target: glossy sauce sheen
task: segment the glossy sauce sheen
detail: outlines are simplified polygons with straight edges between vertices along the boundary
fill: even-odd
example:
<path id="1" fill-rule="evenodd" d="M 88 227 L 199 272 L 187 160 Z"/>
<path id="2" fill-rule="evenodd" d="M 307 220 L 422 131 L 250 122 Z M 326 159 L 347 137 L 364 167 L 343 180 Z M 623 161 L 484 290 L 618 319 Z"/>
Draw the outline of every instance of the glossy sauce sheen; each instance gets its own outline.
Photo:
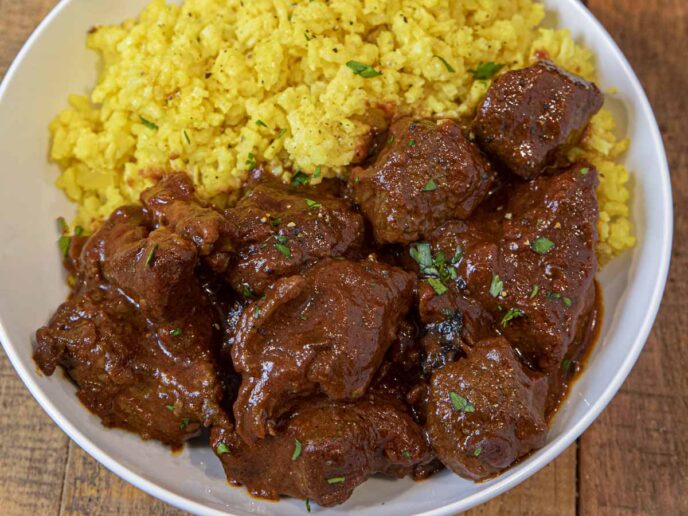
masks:
<path id="1" fill-rule="evenodd" d="M 545 62 L 527 69 L 505 74 L 491 86 L 485 105 L 471 127 L 466 121 L 384 117 L 394 110 L 380 108 L 376 133 L 361 143 L 359 162 L 346 182 L 328 179 L 315 187 L 296 177 L 289 186 L 256 168 L 235 206 L 223 212 L 199 202 L 185 173 L 168 174 L 141 196 L 141 205 L 119 208 L 93 236 L 72 236 L 64 261 L 73 278 L 72 294 L 36 336 L 35 361 L 48 376 L 60 365 L 77 385 L 79 398 L 108 426 L 117 426 L 176 447 L 210 427 L 210 443 L 232 483 L 245 485 L 253 495 L 274 499 L 284 495 L 309 499 L 326 507 L 342 503 L 372 474 L 424 479 L 445 466 L 464 478 L 483 480 L 499 473 L 546 443 L 547 423 L 557 409 L 597 332 L 602 298 L 596 287 L 597 172 L 589 163 L 564 163 L 562 152 L 578 138 L 602 101 L 597 88 Z"/>

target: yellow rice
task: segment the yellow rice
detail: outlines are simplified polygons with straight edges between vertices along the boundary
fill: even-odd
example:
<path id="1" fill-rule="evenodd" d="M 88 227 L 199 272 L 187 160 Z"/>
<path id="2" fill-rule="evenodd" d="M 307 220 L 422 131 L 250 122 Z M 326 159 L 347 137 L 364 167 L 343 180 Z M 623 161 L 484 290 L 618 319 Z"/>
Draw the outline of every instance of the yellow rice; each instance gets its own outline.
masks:
<path id="1" fill-rule="evenodd" d="M 265 164 L 276 176 L 300 169 L 309 175 L 319 168 L 323 178 L 341 173 L 353 158 L 355 148 L 368 129 L 364 119 L 369 106 L 382 102 L 394 102 L 401 113 L 409 111 L 425 116 L 470 117 L 483 98 L 490 81 L 474 80 L 469 71 L 490 60 L 512 69 L 527 66 L 543 51 L 558 64 L 593 81 L 596 77 L 592 53 L 574 42 L 568 31 L 542 29 L 543 6 L 530 0 L 219 0 L 187 0 L 180 6 L 154 0 L 139 16 L 120 25 L 96 28 L 87 38 L 88 46 L 102 56 L 102 72 L 90 97 L 70 96 L 69 105 L 49 126 L 53 136 L 51 156 L 62 168 L 57 184 L 79 206 L 75 223 L 93 229 L 118 206 L 135 201 L 160 170 L 188 170 L 202 197 L 222 207 L 231 202 L 253 161 Z M 612 116 L 605 110 L 595 117 L 584 140 L 571 156 L 585 156 L 600 169 L 600 257 L 605 260 L 634 244 L 629 212 L 628 171 L 615 161 L 625 150 L 629 142 L 616 140 Z M 367 79 L 356 75 L 345 64 L 352 59 L 381 70 L 382 76 Z"/>

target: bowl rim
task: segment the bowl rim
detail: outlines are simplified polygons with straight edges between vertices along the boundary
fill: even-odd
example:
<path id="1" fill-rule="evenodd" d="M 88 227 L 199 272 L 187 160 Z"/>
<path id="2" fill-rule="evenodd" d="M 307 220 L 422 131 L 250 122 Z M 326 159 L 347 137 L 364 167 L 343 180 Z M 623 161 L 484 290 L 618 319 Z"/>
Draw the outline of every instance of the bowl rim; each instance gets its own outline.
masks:
<path id="1" fill-rule="evenodd" d="M 662 137 L 653 111 L 644 89 L 625 55 L 605 28 L 589 9 L 576 0 L 564 0 L 572 6 L 584 20 L 602 34 L 618 58 L 625 73 L 630 80 L 630 85 L 638 99 L 642 116 L 649 121 L 653 147 L 658 150 L 660 165 L 660 191 L 664 200 L 660 256 L 661 261 L 656 282 L 649 297 L 649 303 L 638 332 L 629 348 L 626 356 L 599 398 L 572 427 L 541 449 L 541 456 L 513 474 L 506 475 L 486 489 L 441 507 L 424 512 L 423 516 L 442 516 L 467 510 L 491 499 L 516 486 L 550 463 L 574 442 L 592 423 L 601 413 L 618 391 L 630 372 L 645 344 L 653 325 L 661 303 L 669 271 L 673 236 L 673 201 L 668 160 Z M 92 457 L 116 475 L 152 496 L 178 508 L 198 514 L 224 515 L 228 514 L 182 496 L 145 478 L 119 463 L 117 459 L 102 450 L 66 419 L 38 385 L 28 368 L 24 367 L 0 318 L 0 342 L 15 370 L 34 398 L 63 432 Z M 60 0 L 34 30 L 13 61 L 0 84 L 0 104 L 20 65 L 45 30 L 73 0 Z"/>

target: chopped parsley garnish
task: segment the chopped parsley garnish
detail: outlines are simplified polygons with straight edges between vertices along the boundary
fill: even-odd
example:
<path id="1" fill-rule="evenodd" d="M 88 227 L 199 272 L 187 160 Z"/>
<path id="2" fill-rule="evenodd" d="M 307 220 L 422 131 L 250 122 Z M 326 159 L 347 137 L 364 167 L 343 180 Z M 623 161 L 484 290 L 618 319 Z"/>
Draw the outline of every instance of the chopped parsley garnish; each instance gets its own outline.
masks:
<path id="1" fill-rule="evenodd" d="M 218 455 L 223 455 L 229 453 L 230 451 L 229 447 L 223 442 L 221 442 L 216 446 L 216 451 Z"/>
<path id="2" fill-rule="evenodd" d="M 571 298 L 567 297 L 562 297 L 562 302 L 563 300 L 564 305 L 570 308 L 572 306 L 573 302 Z"/>
<path id="3" fill-rule="evenodd" d="M 437 188 L 437 184 L 434 179 L 430 179 L 425 185 L 422 190 L 424 192 L 428 192 L 435 191 Z"/>
<path id="4" fill-rule="evenodd" d="M 555 247 L 555 244 L 550 240 L 544 237 L 539 237 L 533 241 L 531 245 L 532 250 L 542 255 L 546 254 Z"/>
<path id="5" fill-rule="evenodd" d="M 321 204 L 313 200 L 309 199 L 305 199 L 305 201 L 309 209 L 319 209 L 321 206 Z"/>
<path id="6" fill-rule="evenodd" d="M 293 452 L 291 460 L 293 461 L 297 460 L 300 456 L 302 451 L 302 446 L 301 442 L 297 439 L 295 439 L 294 451 Z"/>
<path id="7" fill-rule="evenodd" d="M 257 164 L 254 153 L 248 153 L 248 158 L 245 163 L 248 165 L 251 170 L 255 169 L 257 166 Z"/>
<path id="8" fill-rule="evenodd" d="M 440 296 L 447 292 L 448 288 L 442 283 L 440 279 L 436 278 L 427 278 L 426 280 L 434 290 L 436 294 Z"/>
<path id="9" fill-rule="evenodd" d="M 305 500 L 306 509 L 309 514 L 311 511 L 310 500 L 311 499 L 307 498 Z"/>
<path id="10" fill-rule="evenodd" d="M 390 145 L 394 142 L 395 138 L 393 135 L 388 137 L 386 144 Z"/>
<path id="11" fill-rule="evenodd" d="M 439 272 L 437 270 L 433 261 L 430 244 L 426 243 L 421 243 L 410 246 L 410 256 L 419 264 L 421 273 L 425 275 L 439 276 Z"/>
<path id="12" fill-rule="evenodd" d="M 546 291 L 545 294 L 547 298 L 557 300 L 561 299 L 562 295 L 558 292 L 550 291 Z"/>
<path id="13" fill-rule="evenodd" d="M 346 63 L 346 66 L 351 69 L 354 74 L 360 76 L 364 78 L 373 78 L 381 75 L 383 73 L 366 64 L 351 60 Z"/>
<path id="14" fill-rule="evenodd" d="M 495 298 L 499 297 L 503 290 L 504 284 L 499 275 L 493 273 L 490 289 L 490 295 Z"/>
<path id="15" fill-rule="evenodd" d="M 243 285 L 242 290 L 242 294 L 245 299 L 250 299 L 252 296 L 252 292 L 250 288 L 246 285 Z"/>
<path id="16" fill-rule="evenodd" d="M 345 477 L 335 477 L 327 479 L 327 483 L 331 485 L 345 482 Z"/>
<path id="17" fill-rule="evenodd" d="M 59 238 L 58 242 L 58 246 L 63 257 L 66 258 L 68 255 L 69 250 L 71 242 L 71 237 L 66 235 L 64 235 Z"/>
<path id="18" fill-rule="evenodd" d="M 321 166 L 318 166 L 315 170 L 312 176 L 314 178 L 320 178 L 321 174 Z"/>
<path id="19" fill-rule="evenodd" d="M 463 252 L 461 247 L 459 246 L 458 245 L 453 256 L 451 262 L 452 265 L 458 265 L 458 263 L 462 260 L 463 256 Z"/>
<path id="20" fill-rule="evenodd" d="M 449 393 L 452 404 L 457 411 L 470 413 L 475 412 L 475 408 L 474 404 L 458 394 L 453 391 Z"/>
<path id="21" fill-rule="evenodd" d="M 292 176 L 291 181 L 290 183 L 292 187 L 298 187 L 307 184 L 310 180 L 308 176 L 299 170 Z"/>
<path id="22" fill-rule="evenodd" d="M 443 63 L 449 73 L 455 73 L 455 69 L 442 57 L 438 55 L 433 55 L 433 57 L 438 59 Z"/>
<path id="23" fill-rule="evenodd" d="M 410 139 L 408 142 L 408 147 L 412 147 L 416 146 L 416 141 L 414 139 Z"/>
<path id="24" fill-rule="evenodd" d="M 183 130 L 183 134 L 188 144 L 191 144 L 191 141 L 189 136 L 186 130 Z"/>
<path id="25" fill-rule="evenodd" d="M 167 404 L 166 407 L 170 412 L 174 411 L 174 407 L 175 408 L 173 404 Z"/>
<path id="26" fill-rule="evenodd" d="M 261 127 L 268 128 L 267 124 L 261 120 L 259 119 L 256 120 L 256 125 L 260 126 Z"/>
<path id="27" fill-rule="evenodd" d="M 489 62 L 480 63 L 476 69 L 468 70 L 473 75 L 474 79 L 479 80 L 486 80 L 490 79 L 496 75 L 505 65 L 495 63 L 491 61 Z"/>
<path id="28" fill-rule="evenodd" d="M 180 429 L 183 430 L 188 426 L 190 421 L 189 418 L 183 418 L 179 426 Z"/>
<path id="29" fill-rule="evenodd" d="M 285 128 L 280 131 L 275 139 L 275 141 L 277 141 L 279 140 L 286 134 L 287 130 L 286 128 Z"/>
<path id="30" fill-rule="evenodd" d="M 139 117 L 144 126 L 152 130 L 158 130 L 159 126 L 143 117 L 139 115 Z"/>
<path id="31" fill-rule="evenodd" d="M 78 225 L 78 226 L 75 227 L 74 231 L 74 235 L 78 236 L 82 235 L 84 231 L 83 227 Z"/>
<path id="32" fill-rule="evenodd" d="M 151 249 L 146 259 L 145 264 L 147 267 L 151 267 L 152 265 L 155 253 L 158 247 L 158 243 L 155 243 Z"/>
<path id="33" fill-rule="evenodd" d="M 590 171 L 589 167 L 584 167 L 580 169 L 580 173 L 583 175 L 587 175 Z"/>
<path id="34" fill-rule="evenodd" d="M 562 369 L 564 372 L 568 372 L 571 368 L 573 364 L 573 361 L 569 359 L 564 359 L 562 362 Z"/>
<path id="35" fill-rule="evenodd" d="M 282 219 L 280 218 L 272 218 L 270 222 L 271 226 L 276 228 L 277 227 L 282 223 Z"/>
<path id="36" fill-rule="evenodd" d="M 507 312 L 502 319 L 501 324 L 503 327 L 507 327 L 510 322 L 514 319 L 524 317 L 525 313 L 521 310 L 517 308 L 510 308 Z"/>
<path id="37" fill-rule="evenodd" d="M 482 448 L 481 447 L 477 447 L 474 452 L 474 456 L 477 457 L 479 457 L 482 452 Z"/>
<path id="38" fill-rule="evenodd" d="M 58 228 L 61 234 L 64 234 L 68 232 L 68 226 L 64 217 L 59 217 L 57 220 Z"/>
<path id="39" fill-rule="evenodd" d="M 406 450 L 402 452 L 402 456 L 408 460 L 411 460 L 412 458 L 412 457 L 411 453 L 407 450 Z"/>
<path id="40" fill-rule="evenodd" d="M 276 235 L 275 238 L 278 242 L 282 244 L 286 244 L 288 240 L 288 237 L 285 235 Z"/>
<path id="41" fill-rule="evenodd" d="M 530 293 L 529 298 L 532 299 L 536 297 L 539 291 L 539 287 L 540 288 L 536 283 L 535 286 L 534 284 Z"/>
<path id="42" fill-rule="evenodd" d="M 254 318 L 258 318 L 260 316 L 261 312 L 261 308 L 258 306 L 256 306 L 254 310 Z"/>
<path id="43" fill-rule="evenodd" d="M 292 254 L 290 248 L 285 245 L 281 243 L 276 243 L 274 246 L 277 250 L 285 256 L 289 258 L 291 258 Z"/>
<path id="44" fill-rule="evenodd" d="M 175 337 L 178 337 L 182 335 L 182 331 L 180 328 L 176 328 L 170 332 L 171 335 Z"/>

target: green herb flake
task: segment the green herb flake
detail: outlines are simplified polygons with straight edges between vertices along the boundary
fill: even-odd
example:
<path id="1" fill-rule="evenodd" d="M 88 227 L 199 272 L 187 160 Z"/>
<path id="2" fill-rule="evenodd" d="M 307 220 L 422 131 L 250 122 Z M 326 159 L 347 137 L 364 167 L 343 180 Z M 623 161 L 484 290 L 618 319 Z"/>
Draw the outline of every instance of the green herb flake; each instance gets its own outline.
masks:
<path id="1" fill-rule="evenodd" d="M 180 429 L 183 430 L 188 426 L 190 421 L 189 418 L 183 418 L 179 426 Z"/>
<path id="2" fill-rule="evenodd" d="M 327 479 L 327 483 L 331 485 L 342 483 L 346 482 L 345 481 L 345 477 L 335 477 Z"/>
<path id="3" fill-rule="evenodd" d="M 428 192 L 435 191 L 437 188 L 437 184 L 434 179 L 430 179 L 425 185 L 422 190 L 424 192 Z"/>
<path id="4" fill-rule="evenodd" d="M 433 57 L 438 59 L 442 62 L 449 73 L 455 73 L 455 69 L 442 57 L 438 55 L 433 55 Z"/>
<path id="5" fill-rule="evenodd" d="M 250 170 L 254 170 L 257 166 L 256 158 L 254 154 L 249 152 L 248 157 L 248 158 L 245 163 L 249 166 Z"/>
<path id="6" fill-rule="evenodd" d="M 276 243 L 274 246 L 278 251 L 288 258 L 291 258 L 292 254 L 290 248 L 280 243 Z"/>
<path id="7" fill-rule="evenodd" d="M 309 514 L 311 511 L 310 500 L 311 499 L 307 498 L 305 500 L 306 509 Z"/>
<path id="8" fill-rule="evenodd" d="M 181 336 L 183 332 L 182 331 L 180 328 L 173 329 L 170 333 L 172 336 L 177 337 Z"/>
<path id="9" fill-rule="evenodd" d="M 231 452 L 229 448 L 224 442 L 220 442 L 216 447 L 216 451 L 218 455 L 223 455 Z"/>
<path id="10" fill-rule="evenodd" d="M 313 200 L 309 199 L 305 199 L 305 201 L 309 209 L 319 209 L 321 206 L 321 204 Z"/>
<path id="11" fill-rule="evenodd" d="M 504 288 L 504 284 L 499 275 L 493 273 L 492 278 L 490 289 L 489 291 L 491 296 L 496 298 L 500 296 Z"/>
<path id="12" fill-rule="evenodd" d="M 573 361 L 567 358 L 562 361 L 562 370 L 566 373 L 568 373 L 571 368 L 573 364 Z"/>
<path id="13" fill-rule="evenodd" d="M 301 442 L 297 439 L 295 439 L 294 448 L 294 449 L 291 460 L 293 461 L 297 460 L 300 456 L 302 452 L 302 446 Z"/>
<path id="14" fill-rule="evenodd" d="M 307 175 L 300 171 L 297 171 L 292 177 L 290 183 L 292 187 L 297 187 L 302 186 L 309 183 L 310 179 Z"/>
<path id="15" fill-rule="evenodd" d="M 462 412 L 469 413 L 475 412 L 475 408 L 474 404 L 466 399 L 455 392 L 451 391 L 450 394 L 450 399 L 454 408 L 458 411 Z"/>
<path id="16" fill-rule="evenodd" d="M 408 142 L 407 146 L 410 148 L 416 146 L 416 141 L 414 139 L 410 139 Z"/>
<path id="17" fill-rule="evenodd" d="M 254 309 L 254 313 L 253 314 L 254 318 L 258 318 L 260 316 L 261 312 L 261 308 L 258 306 L 257 305 Z"/>
<path id="18" fill-rule="evenodd" d="M 268 128 L 267 124 L 266 123 L 259 119 L 257 119 L 255 123 L 259 126 L 261 127 Z"/>
<path id="19" fill-rule="evenodd" d="M 419 243 L 411 246 L 409 251 L 410 255 L 418 264 L 420 268 L 420 272 L 425 275 L 439 276 L 439 273 L 434 266 L 430 244 L 426 243 Z"/>
<path id="20" fill-rule="evenodd" d="M 572 307 L 573 302 L 571 298 L 567 297 L 562 297 L 562 300 L 565 306 L 570 307 L 568 308 Z"/>
<path id="21" fill-rule="evenodd" d="M 321 168 L 319 165 L 315 170 L 312 176 L 313 178 L 317 178 L 316 179 L 321 177 Z"/>
<path id="22" fill-rule="evenodd" d="M 275 218 L 271 219 L 270 223 L 272 227 L 276 228 L 282 223 L 282 219 L 280 218 Z"/>
<path id="23" fill-rule="evenodd" d="M 440 296 L 444 294 L 448 291 L 448 288 L 437 278 L 429 278 L 426 280 L 431 286 L 436 294 Z"/>
<path id="24" fill-rule="evenodd" d="M 458 245 L 453 256 L 451 260 L 451 264 L 454 265 L 458 265 L 462 259 L 463 257 L 463 252 L 461 247 L 459 246 Z"/>
<path id="25" fill-rule="evenodd" d="M 402 451 L 402 455 L 405 459 L 409 460 L 412 460 L 412 456 L 410 452 L 407 450 L 403 452 Z"/>
<path id="26" fill-rule="evenodd" d="M 84 232 L 84 230 L 82 226 L 79 225 L 75 227 L 74 231 L 74 235 L 79 236 L 81 236 Z"/>
<path id="27" fill-rule="evenodd" d="M 68 231 L 68 225 L 64 217 L 61 217 L 57 218 L 57 223 L 60 234 L 66 234 Z"/>
<path id="28" fill-rule="evenodd" d="M 482 448 L 481 447 L 477 447 L 474 452 L 473 454 L 475 457 L 479 457 L 480 456 L 482 452 Z"/>
<path id="29" fill-rule="evenodd" d="M 510 308 L 507 312 L 502 319 L 501 324 L 503 327 L 507 327 L 509 323 L 513 320 L 517 318 L 524 317 L 525 313 L 521 310 L 517 308 Z"/>
<path id="30" fill-rule="evenodd" d="M 158 244 L 156 242 L 152 247 L 146 259 L 145 264 L 147 267 L 151 267 L 154 259 L 155 253 L 158 248 Z"/>
<path id="31" fill-rule="evenodd" d="M 388 137 L 386 144 L 390 145 L 394 142 L 395 138 L 393 135 Z"/>
<path id="32" fill-rule="evenodd" d="M 590 171 L 589 167 L 584 167 L 580 169 L 580 174 L 583 175 L 587 175 Z"/>
<path id="33" fill-rule="evenodd" d="M 358 75 L 364 78 L 373 78 L 382 75 L 382 72 L 376 70 L 369 65 L 352 60 L 347 62 L 346 65 L 349 69 L 351 69 L 354 75 Z"/>
<path id="34" fill-rule="evenodd" d="M 173 404 L 167 404 L 166 407 L 170 412 L 173 412 L 175 407 L 174 406 Z"/>
<path id="35" fill-rule="evenodd" d="M 276 235 L 275 238 L 278 242 L 282 244 L 286 244 L 288 241 L 288 237 L 285 235 Z"/>
<path id="36" fill-rule="evenodd" d="M 550 240 L 544 237 L 539 237 L 533 241 L 531 245 L 532 250 L 542 255 L 546 254 L 554 248 L 555 244 Z"/>
<path id="37" fill-rule="evenodd" d="M 496 75 L 505 65 L 495 63 L 491 61 L 489 62 L 480 63 L 476 69 L 469 70 L 469 74 L 470 72 L 476 80 L 486 80 L 490 79 Z"/>
<path id="38" fill-rule="evenodd" d="M 159 126 L 143 117 L 139 115 L 139 117 L 144 126 L 152 130 L 159 130 Z"/>
<path id="39" fill-rule="evenodd" d="M 250 288 L 246 285 L 243 285 L 242 290 L 242 294 L 245 299 L 250 299 L 252 296 L 252 292 Z"/>
<path id="40" fill-rule="evenodd" d="M 191 140 L 186 130 L 183 130 L 183 134 L 187 143 L 187 144 L 191 144 Z"/>
<path id="41" fill-rule="evenodd" d="M 69 250 L 71 243 L 71 237 L 66 235 L 64 235 L 59 238 L 58 242 L 58 246 L 63 257 L 66 258 L 68 255 Z"/>
<path id="42" fill-rule="evenodd" d="M 540 288 L 539 285 L 535 284 L 536 285 L 533 285 L 530 293 L 529 298 L 532 299 L 536 297 L 538 293 Z"/>
<path id="43" fill-rule="evenodd" d="M 280 140 L 287 132 L 287 129 L 285 128 L 281 130 L 276 137 L 275 140 L 276 141 Z"/>

